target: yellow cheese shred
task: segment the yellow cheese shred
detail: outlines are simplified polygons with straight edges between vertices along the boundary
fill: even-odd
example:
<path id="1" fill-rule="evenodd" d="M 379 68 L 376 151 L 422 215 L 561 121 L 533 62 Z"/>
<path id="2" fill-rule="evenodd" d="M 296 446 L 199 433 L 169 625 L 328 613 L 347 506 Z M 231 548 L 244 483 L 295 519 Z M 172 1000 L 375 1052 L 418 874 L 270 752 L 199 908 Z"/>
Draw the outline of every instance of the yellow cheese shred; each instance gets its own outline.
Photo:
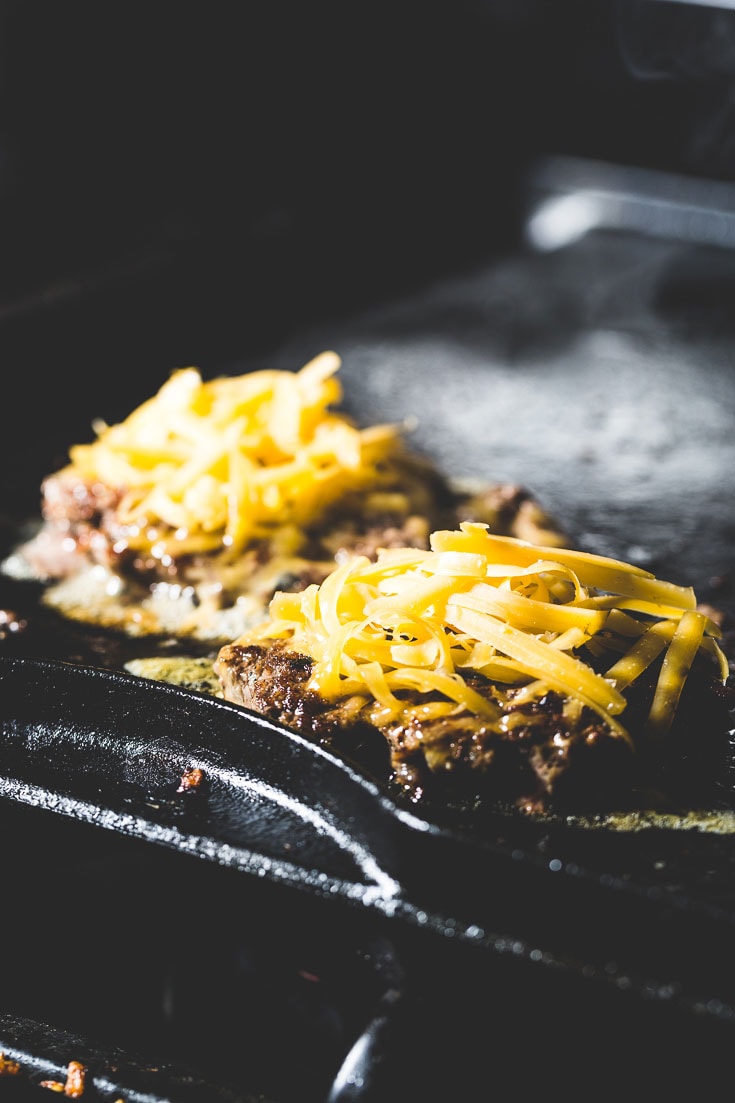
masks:
<path id="1" fill-rule="evenodd" d="M 664 657 L 647 725 L 649 732 L 655 737 L 660 737 L 669 729 L 687 676 L 695 656 L 701 645 L 707 619 L 698 611 L 689 611 L 680 618 L 669 646 Z"/>
<path id="2" fill-rule="evenodd" d="M 94 423 L 95 441 L 70 448 L 68 470 L 83 480 L 125 491 L 118 512 L 129 547 L 150 550 L 154 545 L 173 554 L 229 549 L 235 554 L 253 540 L 270 536 L 275 528 L 291 525 L 300 529 L 320 518 L 331 505 L 350 493 L 394 488 L 395 462 L 403 450 L 402 430 L 394 425 L 375 425 L 362 430 L 333 408 L 342 398 L 342 388 L 335 376 L 342 363 L 335 351 L 324 351 L 298 371 L 263 370 L 205 381 L 195 367 L 175 370 L 154 397 L 141 404 L 120 424 Z"/>
<path id="3" fill-rule="evenodd" d="M 586 707 L 597 713 L 613 732 L 632 743 L 623 719 L 627 702 L 623 693 L 663 652 L 663 660 L 647 727 L 658 738 L 670 728 L 692 662 L 701 651 L 724 683 L 730 668 L 717 642 L 720 632 L 716 624 L 697 609 L 693 592 L 624 562 L 563 548 L 536 547 L 518 539 L 493 535 L 487 525 L 465 522 L 457 530 L 432 533 L 429 552 L 415 549 L 381 549 L 375 562 L 359 555 L 345 561 L 322 582 L 298 594 L 277 592 L 269 606 L 269 618 L 234 642 L 241 645 L 281 638 L 294 650 L 312 657 L 314 664 L 309 687 L 331 701 L 357 694 L 375 702 L 375 715 L 382 722 L 414 716 L 465 710 L 493 723 L 501 716 L 503 702 L 527 703 L 553 689 L 564 697 L 570 715 Z M 480 694 L 466 678 L 467 673 L 480 673 L 494 684 L 489 695 Z"/>

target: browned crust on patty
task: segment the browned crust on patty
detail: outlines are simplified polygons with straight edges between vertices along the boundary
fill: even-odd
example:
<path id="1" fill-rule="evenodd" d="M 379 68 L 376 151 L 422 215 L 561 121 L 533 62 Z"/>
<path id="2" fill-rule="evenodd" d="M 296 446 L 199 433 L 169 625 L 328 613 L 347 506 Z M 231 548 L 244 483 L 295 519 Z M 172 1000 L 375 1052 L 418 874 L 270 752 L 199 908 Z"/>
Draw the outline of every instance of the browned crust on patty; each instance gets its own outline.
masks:
<path id="1" fill-rule="evenodd" d="M 215 666 L 225 698 L 353 758 L 383 743 L 389 780 L 412 800 L 443 792 L 480 795 L 492 800 L 541 808 L 552 801 L 582 803 L 593 799 L 596 803 L 631 786 L 635 762 L 631 748 L 588 710 L 574 723 L 565 718 L 562 697 L 552 692 L 530 705 L 506 708 L 506 716 L 515 715 L 507 731 L 465 711 L 447 718 L 378 725 L 371 718 L 371 702 L 357 696 L 330 703 L 308 688 L 313 665 L 311 658 L 290 649 L 282 640 L 265 644 L 227 645 L 220 650 Z M 479 677 L 472 687 L 491 696 L 493 687 Z"/>

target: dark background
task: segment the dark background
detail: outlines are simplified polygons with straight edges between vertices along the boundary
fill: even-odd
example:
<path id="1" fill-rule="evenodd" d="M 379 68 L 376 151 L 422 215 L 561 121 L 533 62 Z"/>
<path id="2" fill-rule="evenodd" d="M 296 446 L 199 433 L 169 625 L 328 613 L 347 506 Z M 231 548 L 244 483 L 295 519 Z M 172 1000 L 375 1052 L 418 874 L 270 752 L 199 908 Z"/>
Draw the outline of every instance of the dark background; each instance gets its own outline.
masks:
<path id="1" fill-rule="evenodd" d="M 333 265 L 374 292 L 482 253 L 512 235 L 517 181 L 528 160 L 544 152 L 567 153 L 729 178 L 733 170 L 732 128 L 733 14 L 717 7 L 639 0 L 460 0 L 456 3 L 332 2 L 98 4 L 6 1 L 0 9 L 0 66 L 4 264 L 2 289 L 6 298 L 37 288 L 40 280 L 163 243 L 183 246 L 204 238 L 226 252 L 252 239 L 290 242 L 298 263 L 329 285 L 329 298 L 344 281 L 329 277 Z"/>
<path id="2" fill-rule="evenodd" d="M 173 315 L 172 359 L 196 357 L 211 348 L 210 313 L 225 323 L 237 303 L 237 340 L 270 342 L 295 320 L 389 293 L 514 244 L 518 229 L 519 184 L 529 163 L 544 153 L 565 153 L 730 180 L 735 166 L 732 131 L 735 42 L 733 13 L 713 7 L 642 0 L 464 0 L 452 3 L 385 2 L 161 3 L 6 2 L 0 6 L 0 307 L 3 319 L 21 312 L 24 296 L 46 292 L 49 302 L 73 291 L 64 280 L 119 278 L 137 265 L 148 274 L 167 263 L 201 295 L 200 308 Z"/>

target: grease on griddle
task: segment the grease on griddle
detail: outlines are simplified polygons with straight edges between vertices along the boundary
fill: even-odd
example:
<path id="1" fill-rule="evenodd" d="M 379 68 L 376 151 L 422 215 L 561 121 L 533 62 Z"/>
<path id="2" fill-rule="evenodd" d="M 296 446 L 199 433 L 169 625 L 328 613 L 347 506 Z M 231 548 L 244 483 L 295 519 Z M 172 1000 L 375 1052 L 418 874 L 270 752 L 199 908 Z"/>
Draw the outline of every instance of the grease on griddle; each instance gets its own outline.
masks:
<path id="1" fill-rule="evenodd" d="M 175 656 L 151 656 L 132 659 L 125 663 L 125 669 L 134 675 L 179 686 L 216 697 L 222 698 L 221 686 L 213 670 L 212 658 L 177 655 Z"/>
<path id="2" fill-rule="evenodd" d="M 27 620 L 19 614 L 13 610 L 0 608 L 0 639 L 5 639 L 12 635 L 16 635 L 26 630 L 28 626 Z"/>

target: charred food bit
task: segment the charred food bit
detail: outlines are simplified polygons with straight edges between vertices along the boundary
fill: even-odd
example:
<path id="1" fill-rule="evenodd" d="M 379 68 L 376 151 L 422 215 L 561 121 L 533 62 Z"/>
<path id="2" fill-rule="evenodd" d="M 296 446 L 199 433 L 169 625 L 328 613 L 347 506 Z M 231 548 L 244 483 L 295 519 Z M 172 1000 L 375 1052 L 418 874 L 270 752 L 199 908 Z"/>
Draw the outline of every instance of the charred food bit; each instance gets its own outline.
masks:
<path id="1" fill-rule="evenodd" d="M 78 1099 L 84 1095 L 87 1069 L 81 1062 L 73 1060 L 67 1066 L 66 1082 L 46 1080 L 40 1082 L 40 1086 L 55 1092 L 64 1094 L 67 1098 Z"/>
<path id="2" fill-rule="evenodd" d="M 186 770 L 182 776 L 177 792 L 186 792 L 198 789 L 203 780 L 203 772 L 199 767 Z"/>
<path id="3" fill-rule="evenodd" d="M 487 525 L 463 522 L 457 530 L 435 530 L 428 548 L 381 549 L 376 560 L 355 556 L 299 594 L 276 593 L 263 623 L 220 649 L 215 667 L 226 697 L 358 760 L 369 754 L 378 769 L 381 761 L 393 784 L 415 801 L 427 796 L 472 795 L 533 810 L 601 808 L 624 804 L 655 790 L 673 797 L 709 786 L 722 766 L 732 696 L 729 663 L 719 644 L 720 627 L 697 606 L 694 593 L 625 562 L 493 534 Z"/>
<path id="4" fill-rule="evenodd" d="M 21 1068 L 20 1064 L 16 1061 L 8 1057 L 2 1052 L 0 1052 L 0 1076 L 15 1076 L 19 1075 Z"/>

